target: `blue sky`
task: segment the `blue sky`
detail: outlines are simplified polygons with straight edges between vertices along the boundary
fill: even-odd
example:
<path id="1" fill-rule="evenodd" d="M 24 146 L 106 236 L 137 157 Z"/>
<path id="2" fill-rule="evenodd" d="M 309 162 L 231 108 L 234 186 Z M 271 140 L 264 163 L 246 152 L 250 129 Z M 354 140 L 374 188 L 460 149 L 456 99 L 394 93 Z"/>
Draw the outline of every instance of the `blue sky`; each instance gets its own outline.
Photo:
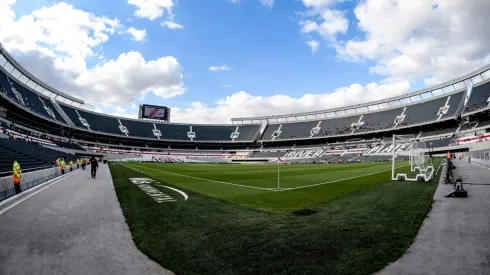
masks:
<path id="1" fill-rule="evenodd" d="M 427 27 L 416 20 L 408 17 L 394 17 L 386 24 L 377 24 L 376 19 L 386 15 L 377 6 L 379 1 L 302 0 L 274 1 L 272 8 L 265 6 L 258 0 L 212 0 L 204 1 L 192 0 L 166 1 L 173 2 L 170 13 L 166 8 L 156 19 L 138 15 L 135 2 L 144 3 L 159 0 L 96 1 L 64 0 L 74 10 L 119 21 L 120 26 L 103 41 L 90 46 L 93 51 L 104 56 L 84 56 L 87 72 L 112 60 L 117 60 L 120 54 L 136 51 L 148 62 L 164 57 L 174 57 L 182 69 L 182 86 L 185 92 L 163 98 L 151 92 L 146 94 L 144 103 L 163 105 L 180 109 L 181 119 L 191 119 L 202 112 L 210 116 L 220 114 L 226 110 L 227 118 L 234 116 L 230 111 L 236 110 L 239 117 L 248 110 L 240 110 L 237 93 L 244 91 L 250 101 L 262 99 L 259 105 L 272 111 L 251 112 L 255 115 L 292 112 L 333 107 L 392 96 L 422 88 L 458 76 L 485 63 L 486 56 L 475 57 L 468 62 L 472 53 L 467 53 L 453 67 L 445 71 L 438 69 L 445 65 L 421 56 L 416 47 L 429 44 L 427 36 L 416 37 L 426 29 L 439 27 L 432 22 L 427 22 Z M 15 20 L 35 13 L 41 9 L 57 5 L 62 1 L 18 1 L 10 7 L 15 13 Z M 135 94 L 108 106 L 97 105 L 102 112 L 135 115 L 130 103 L 140 104 L 140 91 L 126 92 Z M 421 14 L 427 12 L 440 13 L 440 24 L 444 24 L 445 1 L 433 1 L 438 6 L 435 10 L 432 3 L 418 9 Z M 144 40 L 136 41 L 127 32 L 128 27 L 147 31 Z M 392 9 L 392 13 L 404 14 L 404 9 L 414 9 L 386 0 L 387 9 Z M 22 59 L 27 50 L 20 47 L 10 46 L 15 55 Z M 184 27 L 173 29 L 160 25 L 164 21 L 171 21 Z M 223 103 L 227 109 L 219 109 L 217 102 L 231 96 L 232 103 Z M 306 42 L 314 40 L 320 44 L 314 53 Z M 305 28 L 308 21 L 322 27 L 312 31 Z M 229 66 L 229 70 L 210 71 L 210 66 Z M 448 48 L 446 59 L 454 56 L 456 52 Z M 53 15 L 54 21 L 65 22 L 61 15 Z M 312 102 L 308 102 L 304 94 L 314 94 Z M 339 90 L 343 92 L 329 97 L 325 95 Z M 49 49 L 59 49 L 60 44 L 49 45 Z M 208 106 L 197 110 L 194 102 L 199 102 L 200 106 Z M 342 20 L 347 22 L 345 28 L 339 27 Z M 413 48 L 408 49 L 406 45 L 414 42 Z M 95 82 L 90 84 L 95 88 L 99 83 Z M 68 55 L 56 51 L 59 56 Z M 153 79 L 153 87 L 159 79 Z M 242 104 L 250 110 L 250 104 Z M 80 82 L 77 77 L 71 82 Z M 282 107 L 279 101 L 287 102 Z M 290 107 L 297 103 L 299 108 Z M 42 41 L 34 41 L 40 46 Z M 116 96 L 119 91 L 111 91 Z M 441 46 L 445 43 L 441 37 Z"/>

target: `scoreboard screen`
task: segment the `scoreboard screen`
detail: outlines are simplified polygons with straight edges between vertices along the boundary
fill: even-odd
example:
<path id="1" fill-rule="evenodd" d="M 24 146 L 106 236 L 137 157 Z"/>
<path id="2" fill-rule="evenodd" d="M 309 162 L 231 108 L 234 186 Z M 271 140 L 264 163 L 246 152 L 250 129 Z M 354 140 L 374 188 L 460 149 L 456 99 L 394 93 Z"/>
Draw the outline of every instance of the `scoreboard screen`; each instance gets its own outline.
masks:
<path id="1" fill-rule="evenodd" d="M 146 105 L 144 104 L 145 105 L 140 105 L 139 116 L 140 119 L 149 119 L 160 120 L 169 122 L 170 118 L 170 108 L 163 106 Z"/>

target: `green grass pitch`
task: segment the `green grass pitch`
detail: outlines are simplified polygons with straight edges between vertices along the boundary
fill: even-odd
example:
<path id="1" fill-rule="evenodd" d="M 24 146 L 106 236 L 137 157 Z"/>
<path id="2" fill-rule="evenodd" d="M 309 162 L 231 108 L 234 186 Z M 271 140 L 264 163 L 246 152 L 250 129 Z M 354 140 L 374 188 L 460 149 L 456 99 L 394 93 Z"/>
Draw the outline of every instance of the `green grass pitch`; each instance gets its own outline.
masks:
<path id="1" fill-rule="evenodd" d="M 137 246 L 151 258 L 178 274 L 370 274 L 380 269 L 403 254 L 416 234 L 431 204 L 436 185 L 435 180 L 431 182 L 403 182 L 391 181 L 391 163 L 373 163 L 318 165 L 280 165 L 280 189 L 277 185 L 277 165 L 246 164 L 242 165 L 124 163 L 140 172 L 111 162 L 110 167 L 119 201 Z M 178 194 L 156 184 L 152 186 L 179 201 L 159 204 L 128 179 L 133 177 L 149 177 L 160 183 L 186 192 L 190 198 L 186 201 Z"/>

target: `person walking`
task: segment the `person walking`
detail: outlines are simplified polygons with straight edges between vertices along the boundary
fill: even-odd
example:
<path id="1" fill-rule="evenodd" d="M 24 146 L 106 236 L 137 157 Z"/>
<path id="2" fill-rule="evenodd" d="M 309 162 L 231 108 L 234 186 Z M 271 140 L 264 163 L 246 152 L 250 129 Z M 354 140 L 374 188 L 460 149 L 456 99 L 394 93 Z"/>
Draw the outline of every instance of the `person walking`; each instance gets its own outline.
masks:
<path id="1" fill-rule="evenodd" d="M 71 159 L 69 163 L 70 167 L 70 172 L 74 171 L 73 170 L 73 162 Z"/>
<path id="2" fill-rule="evenodd" d="M 91 174 L 92 178 L 95 178 L 96 176 L 96 172 L 98 167 L 98 163 L 95 157 L 92 156 L 89 161 L 90 161 L 91 169 Z"/>
<path id="3" fill-rule="evenodd" d="M 22 175 L 22 171 L 21 170 L 20 165 L 15 159 L 13 162 L 13 170 L 12 168 L 13 176 L 13 180 L 15 192 L 17 194 L 21 193 L 20 183 Z"/>

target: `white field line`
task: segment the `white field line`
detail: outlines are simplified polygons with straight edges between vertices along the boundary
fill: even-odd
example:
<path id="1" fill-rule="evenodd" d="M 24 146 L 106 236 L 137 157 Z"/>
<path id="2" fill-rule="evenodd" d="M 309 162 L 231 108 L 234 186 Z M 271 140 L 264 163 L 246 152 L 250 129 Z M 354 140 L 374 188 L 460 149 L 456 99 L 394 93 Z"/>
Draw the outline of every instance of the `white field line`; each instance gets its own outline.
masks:
<path id="1" fill-rule="evenodd" d="M 309 185 L 302 186 L 289 188 L 282 188 L 276 191 L 285 191 L 299 189 L 312 187 L 322 185 L 339 182 L 353 179 L 363 177 L 372 175 L 388 171 L 389 171 L 393 170 L 391 168 L 389 169 L 362 175 L 353 177 L 336 180 L 327 182 L 320 183 Z"/>
<path id="2" fill-rule="evenodd" d="M 185 199 L 186 200 L 188 199 L 188 195 L 184 192 L 178 189 L 167 186 L 162 185 L 158 184 L 155 184 L 155 185 L 170 189 L 175 191 L 181 194 Z"/>
<path id="3" fill-rule="evenodd" d="M 386 170 L 377 171 L 372 173 L 360 175 L 358 176 L 347 178 L 337 180 L 326 182 L 303 186 L 288 188 L 282 188 L 278 190 L 276 189 L 278 188 L 264 188 L 244 185 L 226 182 L 218 181 L 207 179 L 190 176 L 174 173 L 156 169 L 134 165 L 135 166 L 161 172 L 172 174 L 184 177 L 192 178 L 207 181 L 225 184 L 238 186 L 247 188 L 251 188 L 270 191 L 285 191 L 306 188 L 311 187 L 328 184 L 338 182 L 344 181 L 357 178 L 368 176 L 388 171 L 391 171 L 391 168 Z"/>
<path id="4" fill-rule="evenodd" d="M 251 186 L 244 185 L 227 182 L 222 181 L 218 181 L 202 178 L 185 175 L 171 172 L 163 171 L 165 170 L 160 170 L 142 166 L 134 165 L 132 166 L 134 166 L 145 169 L 148 169 L 156 171 L 170 174 L 179 176 L 184 177 L 195 179 L 212 182 L 217 183 L 242 187 L 247 188 L 257 189 L 270 191 L 273 190 L 277 190 L 274 188 L 266 188 Z"/>

